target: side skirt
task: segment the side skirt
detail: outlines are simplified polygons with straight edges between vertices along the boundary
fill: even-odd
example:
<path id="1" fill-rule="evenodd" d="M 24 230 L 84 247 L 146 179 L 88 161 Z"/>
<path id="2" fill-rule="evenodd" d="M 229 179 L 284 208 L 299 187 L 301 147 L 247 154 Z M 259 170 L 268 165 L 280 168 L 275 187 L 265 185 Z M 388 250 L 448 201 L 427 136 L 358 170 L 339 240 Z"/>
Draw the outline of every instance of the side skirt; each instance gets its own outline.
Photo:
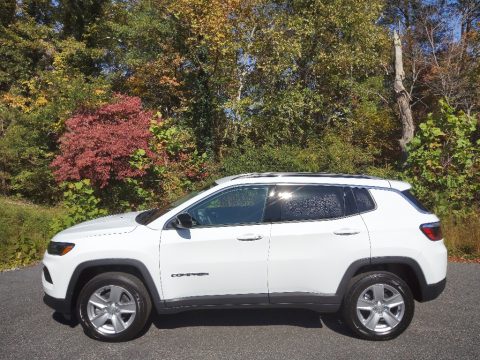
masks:
<path id="1" fill-rule="evenodd" d="M 166 300 L 166 307 L 158 310 L 159 314 L 177 313 L 185 311 L 207 309 L 242 309 L 249 308 L 253 309 L 276 308 L 294 308 L 307 309 L 324 313 L 330 313 L 338 311 L 341 304 L 338 297 L 333 295 L 332 296 L 308 293 L 278 293 L 276 294 L 257 294 L 206 296 L 194 297 Z"/>

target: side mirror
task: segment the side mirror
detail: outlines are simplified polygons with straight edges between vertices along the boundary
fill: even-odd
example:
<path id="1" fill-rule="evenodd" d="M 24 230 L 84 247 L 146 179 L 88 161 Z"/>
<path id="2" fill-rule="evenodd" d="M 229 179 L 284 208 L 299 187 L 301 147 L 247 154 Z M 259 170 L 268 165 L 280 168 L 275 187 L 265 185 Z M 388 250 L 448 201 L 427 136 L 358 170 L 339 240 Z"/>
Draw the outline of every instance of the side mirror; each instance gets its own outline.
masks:
<path id="1" fill-rule="evenodd" d="M 186 213 L 181 213 L 179 214 L 178 214 L 173 222 L 173 226 L 180 229 L 187 229 L 192 227 L 193 225 L 193 220 L 190 214 Z"/>

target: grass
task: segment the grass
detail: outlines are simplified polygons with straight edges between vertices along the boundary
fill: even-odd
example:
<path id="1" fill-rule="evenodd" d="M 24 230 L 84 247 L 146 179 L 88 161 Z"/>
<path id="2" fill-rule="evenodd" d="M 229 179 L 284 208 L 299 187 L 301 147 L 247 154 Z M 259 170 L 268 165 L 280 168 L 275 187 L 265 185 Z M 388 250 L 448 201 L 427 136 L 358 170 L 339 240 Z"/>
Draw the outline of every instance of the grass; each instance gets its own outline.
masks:
<path id="1" fill-rule="evenodd" d="M 442 229 L 446 245 L 449 251 L 449 255 L 455 259 L 463 259 L 467 260 L 476 259 L 480 259 L 480 214 L 475 214 L 461 220 L 457 220 L 453 218 L 448 218 L 442 219 Z"/>
<path id="2" fill-rule="evenodd" d="M 4 270 L 17 267 L 31 264 L 41 259 L 45 250 L 46 246 L 52 235 L 51 227 L 51 223 L 54 218 L 61 215 L 62 210 L 58 208 L 45 207 L 36 205 L 10 198 L 0 197 L 0 270 Z"/>

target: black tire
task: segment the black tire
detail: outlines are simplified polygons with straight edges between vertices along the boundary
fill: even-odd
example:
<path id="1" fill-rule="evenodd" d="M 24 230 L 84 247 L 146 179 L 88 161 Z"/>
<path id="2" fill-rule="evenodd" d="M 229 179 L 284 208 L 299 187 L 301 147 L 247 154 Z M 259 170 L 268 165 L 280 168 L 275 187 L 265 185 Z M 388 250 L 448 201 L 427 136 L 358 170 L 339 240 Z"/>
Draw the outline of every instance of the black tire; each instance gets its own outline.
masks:
<path id="1" fill-rule="evenodd" d="M 89 336 L 95 339 L 111 342 L 129 341 L 139 335 L 144 328 L 149 318 L 152 306 L 151 299 L 149 294 L 142 281 L 135 276 L 127 273 L 117 272 L 106 272 L 98 275 L 91 279 L 81 290 L 78 298 L 76 311 L 77 317 L 85 332 Z M 115 333 L 107 333 L 96 328 L 91 322 L 87 308 L 90 298 L 96 291 L 103 288 L 107 289 L 112 286 L 122 288 L 128 292 L 121 295 L 122 299 L 127 299 L 131 305 L 133 301 L 135 305 L 135 313 L 133 318 L 129 325 L 122 331 Z M 131 295 L 132 299 L 128 298 L 128 293 Z M 132 315 L 127 314 L 127 319 Z"/>
<path id="2" fill-rule="evenodd" d="M 409 326 L 414 314 L 414 298 L 407 284 L 400 278 L 394 274 L 388 272 L 378 271 L 361 274 L 352 279 L 344 299 L 342 310 L 344 320 L 356 336 L 364 339 L 377 341 L 393 339 L 399 335 Z M 384 284 L 384 295 L 394 294 L 389 289 L 393 288 L 403 297 L 403 305 L 396 307 L 392 307 L 391 312 L 387 314 L 383 317 L 381 307 L 374 300 L 369 298 L 370 294 L 373 294 L 373 290 L 367 290 L 376 284 Z M 357 313 L 357 302 L 362 294 L 374 305 L 380 319 L 375 327 L 375 330 L 370 329 L 361 321 L 360 316 L 364 321 L 376 313 L 372 310 L 359 310 Z M 385 321 L 386 316 L 393 313 L 398 317 L 402 314 L 401 319 L 396 325 L 392 326 Z"/>

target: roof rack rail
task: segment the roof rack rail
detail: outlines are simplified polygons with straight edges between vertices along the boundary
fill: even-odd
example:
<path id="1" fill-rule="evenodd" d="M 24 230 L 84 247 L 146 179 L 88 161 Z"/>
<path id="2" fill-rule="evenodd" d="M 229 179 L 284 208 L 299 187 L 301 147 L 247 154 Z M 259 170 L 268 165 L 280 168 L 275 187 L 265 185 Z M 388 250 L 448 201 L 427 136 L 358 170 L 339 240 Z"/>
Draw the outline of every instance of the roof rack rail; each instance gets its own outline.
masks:
<path id="1" fill-rule="evenodd" d="M 368 179 L 380 179 L 377 177 L 361 174 L 357 175 L 353 174 L 338 174 L 334 173 L 314 172 L 266 172 L 264 173 L 252 173 L 242 174 L 231 177 L 232 180 L 236 179 L 245 178 L 271 177 L 324 177 L 345 178 Z"/>

